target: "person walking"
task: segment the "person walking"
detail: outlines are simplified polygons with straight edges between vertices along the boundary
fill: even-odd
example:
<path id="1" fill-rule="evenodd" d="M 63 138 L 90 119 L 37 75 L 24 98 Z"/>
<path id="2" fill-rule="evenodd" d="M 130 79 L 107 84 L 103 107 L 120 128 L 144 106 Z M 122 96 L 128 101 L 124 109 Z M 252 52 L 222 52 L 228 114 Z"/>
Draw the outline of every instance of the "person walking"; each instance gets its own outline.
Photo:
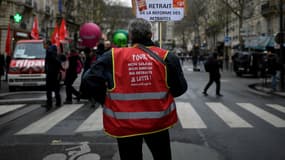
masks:
<path id="1" fill-rule="evenodd" d="M 71 52 L 69 56 L 68 57 L 68 61 L 69 65 L 66 71 L 66 75 L 64 83 L 66 87 L 66 99 L 64 103 L 65 104 L 72 104 L 72 95 L 75 95 L 77 99 L 77 102 L 81 101 L 80 100 L 80 92 L 76 90 L 73 86 L 73 84 L 76 79 L 78 75 L 78 67 L 83 66 L 81 59 L 79 55 L 76 51 L 75 49 L 71 49 Z"/>
<path id="2" fill-rule="evenodd" d="M 221 76 L 220 72 L 221 64 L 218 59 L 218 53 L 216 52 L 214 52 L 212 56 L 208 58 L 207 62 L 205 62 L 207 66 L 207 72 L 209 72 L 209 80 L 204 89 L 202 93 L 206 96 L 208 95 L 207 92 L 207 91 L 214 81 L 216 84 L 216 95 L 219 96 L 223 96 L 220 92 L 220 88 L 221 84 L 220 80 Z"/>
<path id="3" fill-rule="evenodd" d="M 55 94 L 56 102 L 56 107 L 60 107 L 61 105 L 60 85 L 60 70 L 63 69 L 60 61 L 57 55 L 57 48 L 54 44 L 53 46 L 51 42 L 52 41 L 47 40 L 43 41 L 44 45 L 44 47 L 46 50 L 45 64 L 46 82 L 46 93 L 47 99 L 46 104 L 42 105 L 42 107 L 45 107 L 48 112 L 52 107 L 53 106 L 52 101 L 52 92 L 56 93 Z"/>
<path id="4" fill-rule="evenodd" d="M 187 89 L 187 84 L 178 57 L 172 53 L 170 53 L 166 50 L 156 47 L 151 40 L 152 34 L 151 23 L 143 19 L 138 18 L 131 21 L 128 28 L 129 37 L 133 47 L 114 48 L 110 51 L 103 54 L 83 77 L 83 82 L 90 95 L 104 106 L 103 113 L 103 124 L 105 132 L 109 135 L 117 139 L 118 147 L 121 160 L 142 160 L 142 144 L 144 140 L 151 151 L 154 160 L 171 160 L 171 151 L 169 130 L 177 121 L 177 116 L 174 98 L 183 94 Z M 149 52 L 143 50 L 145 45 L 154 55 L 149 54 Z M 107 94 L 105 91 L 107 87 Z"/>
<path id="5" fill-rule="evenodd" d="M 278 59 L 277 55 L 272 52 L 273 48 L 269 48 L 269 47 L 265 50 L 267 50 L 267 54 L 265 59 L 266 63 L 266 67 L 267 75 L 268 73 L 271 77 L 271 92 L 275 92 L 277 89 L 277 80 L 279 76 L 278 77 L 279 73 L 279 68 L 280 70 L 279 66 Z"/>
<path id="6" fill-rule="evenodd" d="M 200 49 L 199 45 L 197 44 L 196 43 L 193 47 L 192 51 L 192 55 L 193 69 L 195 71 L 199 71 L 199 68 L 197 66 L 199 63 Z"/>

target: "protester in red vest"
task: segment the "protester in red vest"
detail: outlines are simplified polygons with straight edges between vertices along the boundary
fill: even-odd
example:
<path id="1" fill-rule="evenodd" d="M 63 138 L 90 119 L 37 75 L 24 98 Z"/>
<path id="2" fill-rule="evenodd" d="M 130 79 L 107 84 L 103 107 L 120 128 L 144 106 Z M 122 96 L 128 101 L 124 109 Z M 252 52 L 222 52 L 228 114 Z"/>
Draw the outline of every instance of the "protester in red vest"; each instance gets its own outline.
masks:
<path id="1" fill-rule="evenodd" d="M 90 95 L 104 106 L 103 113 L 103 119 L 104 129 L 107 134 L 113 137 L 117 138 L 118 146 L 121 160 L 142 160 L 142 144 L 144 140 L 150 149 L 153 156 L 154 160 L 172 160 L 171 155 L 170 138 L 168 129 L 172 127 L 177 121 L 176 105 L 173 98 L 183 94 L 187 89 L 187 84 L 180 65 L 178 57 L 166 50 L 156 47 L 151 40 L 152 35 L 151 28 L 151 24 L 147 21 L 143 19 L 134 19 L 129 25 L 128 31 L 133 47 L 114 48 L 110 51 L 105 53 L 93 64 L 88 72 L 83 76 L 83 84 Z M 158 58 L 154 58 L 149 54 L 140 48 L 137 48 L 138 44 L 148 47 Z M 107 88 L 107 94 L 104 93 Z"/>

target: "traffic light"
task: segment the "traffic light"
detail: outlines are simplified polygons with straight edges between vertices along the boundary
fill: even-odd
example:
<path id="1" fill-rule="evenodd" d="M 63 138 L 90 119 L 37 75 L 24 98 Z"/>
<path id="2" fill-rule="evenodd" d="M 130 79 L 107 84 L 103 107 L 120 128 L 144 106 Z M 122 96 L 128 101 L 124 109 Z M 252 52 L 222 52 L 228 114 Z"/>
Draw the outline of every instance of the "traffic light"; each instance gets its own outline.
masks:
<path id="1" fill-rule="evenodd" d="M 21 15 L 18 13 L 16 13 L 13 17 L 14 22 L 18 23 L 21 22 L 22 18 L 23 18 L 22 15 Z"/>

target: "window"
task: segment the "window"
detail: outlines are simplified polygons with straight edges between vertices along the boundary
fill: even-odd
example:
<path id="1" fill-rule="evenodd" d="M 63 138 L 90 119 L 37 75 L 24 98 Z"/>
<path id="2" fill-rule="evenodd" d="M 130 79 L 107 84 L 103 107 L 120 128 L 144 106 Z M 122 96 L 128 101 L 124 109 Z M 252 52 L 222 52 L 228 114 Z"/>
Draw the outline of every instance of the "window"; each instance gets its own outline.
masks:
<path id="1" fill-rule="evenodd" d="M 15 49 L 13 57 L 17 59 L 30 59 L 45 58 L 45 50 L 42 43 L 20 43 L 19 45 L 18 43 Z"/>

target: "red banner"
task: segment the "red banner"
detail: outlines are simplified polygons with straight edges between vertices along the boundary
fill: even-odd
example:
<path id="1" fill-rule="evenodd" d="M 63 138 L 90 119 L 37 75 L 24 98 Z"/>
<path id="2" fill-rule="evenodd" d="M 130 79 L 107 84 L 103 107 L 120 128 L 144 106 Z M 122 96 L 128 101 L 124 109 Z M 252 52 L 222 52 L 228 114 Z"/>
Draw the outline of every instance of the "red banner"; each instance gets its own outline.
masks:
<path id="1" fill-rule="evenodd" d="M 7 33 L 6 40 L 5 51 L 7 56 L 11 56 L 11 38 L 10 27 L 10 23 L 8 24 Z"/>
<path id="2" fill-rule="evenodd" d="M 36 16 L 35 15 L 33 25 L 31 33 L 31 37 L 34 39 L 38 40 L 39 38 L 39 33 L 38 24 L 38 20 Z"/>
<path id="3" fill-rule="evenodd" d="M 53 35 L 52 33 L 51 40 L 52 44 L 54 44 L 59 47 L 60 43 L 59 38 L 59 30 L 57 25 L 56 23 L 54 30 Z"/>
<path id="4" fill-rule="evenodd" d="M 59 40 L 66 40 L 64 39 L 68 37 L 68 31 L 67 31 L 65 19 L 62 19 L 61 25 L 59 31 Z"/>

